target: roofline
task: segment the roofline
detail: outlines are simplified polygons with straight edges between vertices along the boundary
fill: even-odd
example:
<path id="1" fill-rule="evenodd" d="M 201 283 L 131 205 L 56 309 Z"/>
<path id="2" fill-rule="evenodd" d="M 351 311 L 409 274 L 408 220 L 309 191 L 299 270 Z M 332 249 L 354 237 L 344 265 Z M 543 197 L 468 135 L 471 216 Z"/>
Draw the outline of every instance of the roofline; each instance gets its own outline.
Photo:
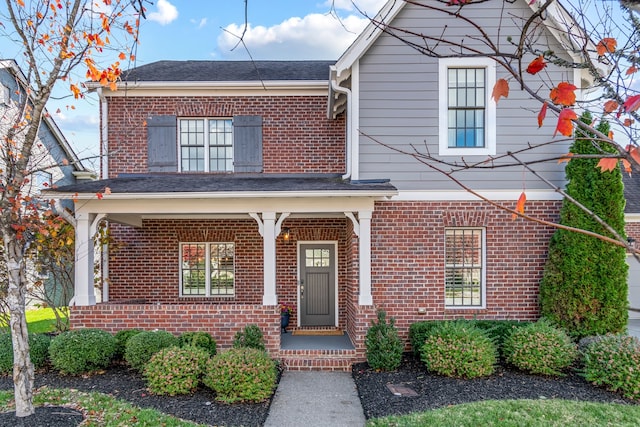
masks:
<path id="1" fill-rule="evenodd" d="M 329 86 L 329 73 L 326 80 L 280 80 L 258 81 L 254 80 L 250 81 L 142 81 L 132 82 L 124 81 L 118 83 L 116 92 L 120 91 L 135 90 L 178 89 L 223 89 L 227 90 L 250 89 L 283 89 L 302 90 L 306 89 L 317 90 L 326 90 Z M 103 87 L 97 82 L 86 82 L 86 87 L 91 90 L 102 88 L 104 92 L 112 92 L 109 87 Z"/>
<path id="2" fill-rule="evenodd" d="M 390 23 L 407 4 L 404 0 L 389 0 L 369 23 L 356 39 L 335 63 L 335 69 L 339 78 L 343 78 L 342 73 L 345 71 L 350 70 L 354 63 L 361 58 L 384 31 L 382 22 Z M 572 22 L 581 33 L 580 35 L 586 39 L 593 47 L 595 53 L 595 44 L 581 27 L 566 10 L 563 6 L 557 2 L 548 8 L 550 19 L 560 24 L 563 22 Z M 562 46 L 568 41 L 573 44 L 574 40 L 571 38 L 568 40 L 563 39 L 560 31 L 546 24 L 545 26 Z M 523 0 L 535 13 L 540 7 L 537 2 L 532 2 L 528 0 Z M 572 58 L 576 59 L 576 53 L 567 50 L 567 52 Z"/>
<path id="3" fill-rule="evenodd" d="M 93 172 L 84 166 L 80 159 L 75 152 L 64 135 L 51 115 L 45 107 L 43 111 L 43 119 L 62 148 L 65 153 L 71 160 L 69 163 L 80 172 Z M 10 70 L 19 80 L 23 87 L 27 87 L 27 77 L 14 59 L 5 59 L 0 61 L 0 68 L 4 68 Z"/>
<path id="4" fill-rule="evenodd" d="M 329 196 L 333 198 L 338 197 L 391 197 L 397 195 L 399 190 L 364 190 L 328 191 L 327 190 L 298 192 L 292 191 L 247 191 L 225 192 L 173 192 L 151 193 L 111 193 L 102 195 L 102 200 L 132 200 L 145 199 L 149 200 L 156 199 L 230 199 L 264 198 L 320 198 Z M 86 200 L 97 199 L 96 193 L 75 193 L 57 192 L 53 189 L 42 190 L 43 194 L 54 199 L 67 199 Z"/>

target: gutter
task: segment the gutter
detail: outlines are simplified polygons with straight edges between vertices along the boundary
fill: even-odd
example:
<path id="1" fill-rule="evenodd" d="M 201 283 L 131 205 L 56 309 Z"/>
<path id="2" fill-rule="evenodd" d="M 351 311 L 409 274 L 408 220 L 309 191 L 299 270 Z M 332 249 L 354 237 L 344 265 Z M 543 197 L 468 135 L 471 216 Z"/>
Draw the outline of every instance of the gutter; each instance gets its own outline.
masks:
<path id="1" fill-rule="evenodd" d="M 352 172 L 352 167 L 351 163 L 352 159 L 351 153 L 353 141 L 352 140 L 351 130 L 352 110 L 352 92 L 347 88 L 342 87 L 338 84 L 336 67 L 333 64 L 330 68 L 330 80 L 331 88 L 334 92 L 345 94 L 347 98 L 347 109 L 346 132 L 345 173 L 340 177 L 344 180 L 350 179 Z"/>

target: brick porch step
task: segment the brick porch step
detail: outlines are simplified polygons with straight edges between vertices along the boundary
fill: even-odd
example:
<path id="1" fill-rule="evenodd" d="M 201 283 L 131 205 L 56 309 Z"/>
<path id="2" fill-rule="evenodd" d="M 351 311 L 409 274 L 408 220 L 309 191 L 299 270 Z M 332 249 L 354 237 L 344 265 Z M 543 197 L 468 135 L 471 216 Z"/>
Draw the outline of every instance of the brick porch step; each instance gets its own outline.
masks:
<path id="1" fill-rule="evenodd" d="M 281 350 L 279 358 L 284 369 L 295 371 L 317 370 L 326 371 L 339 371 L 350 372 L 352 364 L 361 361 L 355 349 L 345 350 L 320 350 L 316 349 L 296 350 Z"/>

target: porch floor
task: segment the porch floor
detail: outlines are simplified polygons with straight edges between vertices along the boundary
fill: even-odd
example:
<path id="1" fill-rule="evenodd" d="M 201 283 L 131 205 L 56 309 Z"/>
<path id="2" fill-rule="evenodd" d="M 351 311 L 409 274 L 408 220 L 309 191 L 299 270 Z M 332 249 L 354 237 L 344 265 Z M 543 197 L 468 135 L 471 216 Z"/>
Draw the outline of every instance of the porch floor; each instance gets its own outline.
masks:
<path id="1" fill-rule="evenodd" d="M 298 335 L 294 336 L 291 332 L 281 334 L 281 350 L 354 350 L 355 348 L 346 332 L 340 336 L 316 336 Z"/>

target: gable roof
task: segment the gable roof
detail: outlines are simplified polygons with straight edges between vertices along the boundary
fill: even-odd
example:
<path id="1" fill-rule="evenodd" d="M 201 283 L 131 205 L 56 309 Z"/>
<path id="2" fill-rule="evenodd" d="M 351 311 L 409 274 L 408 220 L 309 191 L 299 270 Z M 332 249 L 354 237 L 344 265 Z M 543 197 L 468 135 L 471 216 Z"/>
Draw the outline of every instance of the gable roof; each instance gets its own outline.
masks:
<path id="1" fill-rule="evenodd" d="M 194 82 L 223 82 L 274 81 L 328 81 L 330 67 L 336 61 L 190 61 L 158 61 L 122 72 L 122 82 L 177 82 L 181 81 Z"/>
<path id="2" fill-rule="evenodd" d="M 341 81 L 346 80 L 349 76 L 343 76 L 344 72 L 350 70 L 354 63 L 360 59 L 383 33 L 387 25 L 392 22 L 408 3 L 403 0 L 388 0 L 379 12 L 372 18 L 367 26 L 336 62 L 332 70 L 336 77 Z M 547 7 L 545 20 L 549 20 L 544 24 L 561 45 L 575 46 L 581 52 L 582 46 L 580 41 L 592 43 L 586 33 L 561 4 L 556 2 Z M 514 0 L 521 1 L 535 13 L 542 6 L 537 3 L 527 0 Z M 562 29 L 571 28 L 579 34 L 568 34 Z M 573 58 L 577 58 L 576 52 L 567 50 L 568 54 Z M 595 43 L 593 48 L 595 52 Z"/>
<path id="3" fill-rule="evenodd" d="M 43 121 L 49 129 L 65 154 L 69 160 L 69 165 L 73 167 L 77 172 L 88 175 L 93 175 L 94 172 L 85 167 L 52 117 L 45 108 L 43 116 Z M 0 69 L 4 69 L 11 73 L 17 80 L 22 88 L 25 89 L 27 85 L 27 79 L 24 73 L 20 68 L 15 60 L 11 59 L 0 60 Z"/>

